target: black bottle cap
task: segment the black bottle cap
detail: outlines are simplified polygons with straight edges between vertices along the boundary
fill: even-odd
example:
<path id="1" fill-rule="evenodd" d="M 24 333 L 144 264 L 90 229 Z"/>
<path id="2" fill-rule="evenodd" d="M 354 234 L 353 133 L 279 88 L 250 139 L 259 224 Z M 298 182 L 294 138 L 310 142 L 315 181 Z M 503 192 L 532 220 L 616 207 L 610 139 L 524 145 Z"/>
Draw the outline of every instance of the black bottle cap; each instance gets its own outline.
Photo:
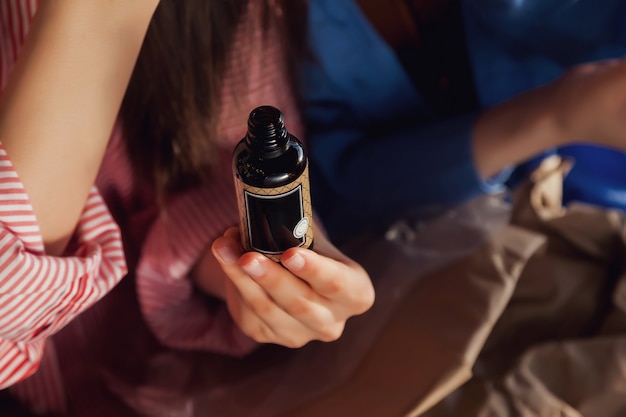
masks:
<path id="1" fill-rule="evenodd" d="M 245 141 L 248 146 L 255 152 L 259 153 L 262 158 L 273 158 L 278 156 L 285 152 L 288 148 L 289 136 L 284 124 L 284 118 L 280 110 L 272 106 L 260 106 L 251 111 L 248 120 L 248 129 Z"/>

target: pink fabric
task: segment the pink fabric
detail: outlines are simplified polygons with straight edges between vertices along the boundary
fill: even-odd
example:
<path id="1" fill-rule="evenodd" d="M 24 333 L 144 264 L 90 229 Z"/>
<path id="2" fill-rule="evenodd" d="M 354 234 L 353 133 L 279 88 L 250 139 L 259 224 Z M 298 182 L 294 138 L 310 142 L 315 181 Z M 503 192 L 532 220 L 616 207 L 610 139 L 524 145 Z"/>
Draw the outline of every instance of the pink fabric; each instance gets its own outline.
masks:
<path id="1" fill-rule="evenodd" d="M 262 36 L 258 2 L 251 2 L 246 16 L 237 33 L 225 81 L 219 125 L 220 164 L 211 182 L 178 197 L 160 214 L 156 208 L 154 197 L 149 190 L 140 188 L 134 180 L 119 130 L 112 137 L 97 180 L 77 230 L 78 251 L 73 256 L 54 258 L 45 256 L 35 218 L 25 193 L 5 153 L 0 150 L 0 262 L 9 262 L 13 267 L 0 267 L 0 387 L 10 386 L 15 396 L 36 410 L 57 412 L 62 415 L 97 416 L 124 415 L 111 392 L 115 390 L 107 377 L 119 372 L 140 374 L 142 362 L 161 346 L 214 351 L 239 355 L 249 351 L 256 345 L 237 329 L 223 304 L 209 302 L 195 292 L 187 278 L 188 271 L 216 237 L 237 221 L 236 202 L 230 168 L 230 155 L 235 144 L 244 135 L 249 111 L 259 105 L 270 104 L 282 109 L 290 130 L 301 136 L 301 124 L 293 98 L 285 84 L 286 76 L 275 32 Z M 37 0 L 0 0 L 0 52 L 0 80 L 5 86 L 36 7 Z M 126 271 L 125 258 L 131 273 L 112 291 Z"/>

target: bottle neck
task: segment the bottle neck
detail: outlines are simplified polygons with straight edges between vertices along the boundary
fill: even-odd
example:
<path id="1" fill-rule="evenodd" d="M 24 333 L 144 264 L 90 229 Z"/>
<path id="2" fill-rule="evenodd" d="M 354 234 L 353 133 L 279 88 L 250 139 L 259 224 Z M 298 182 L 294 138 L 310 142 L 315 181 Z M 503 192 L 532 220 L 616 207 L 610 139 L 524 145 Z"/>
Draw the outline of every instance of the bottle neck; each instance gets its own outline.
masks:
<path id="1" fill-rule="evenodd" d="M 283 115 L 279 110 L 271 106 L 262 106 L 254 109 L 250 114 L 248 121 L 248 128 L 245 140 L 247 146 L 251 148 L 253 152 L 264 158 L 274 158 L 283 154 L 288 148 L 289 138 L 289 134 L 285 128 Z"/>

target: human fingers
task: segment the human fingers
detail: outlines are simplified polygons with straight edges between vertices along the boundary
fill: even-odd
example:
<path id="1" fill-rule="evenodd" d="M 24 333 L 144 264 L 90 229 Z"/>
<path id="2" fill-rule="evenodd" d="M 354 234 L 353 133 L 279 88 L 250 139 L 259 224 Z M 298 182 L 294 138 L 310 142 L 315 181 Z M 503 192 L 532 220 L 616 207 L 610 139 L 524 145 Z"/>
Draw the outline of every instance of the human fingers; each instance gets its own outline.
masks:
<path id="1" fill-rule="evenodd" d="M 345 320 L 336 320 L 326 308 L 312 302 L 296 314 L 292 315 L 279 306 L 261 287 L 256 285 L 249 277 L 239 276 L 228 282 L 229 291 L 227 297 L 230 314 L 245 334 L 257 341 L 263 343 L 273 343 L 292 348 L 299 348 L 313 340 L 334 341 L 342 334 Z"/>
<path id="2" fill-rule="evenodd" d="M 309 286 L 280 265 L 257 253 L 252 252 L 241 255 L 241 249 L 236 240 L 233 232 L 229 231 L 221 238 L 215 241 L 212 248 L 224 272 L 228 278 L 227 285 L 230 289 L 227 295 L 227 303 L 232 316 L 245 334 L 260 342 L 270 342 L 289 347 L 300 347 L 314 339 L 325 341 L 336 340 L 342 333 L 345 320 L 337 320 L 325 306 L 314 301 L 316 296 Z M 262 285 L 268 285 L 274 291 L 271 295 Z"/>
<path id="3" fill-rule="evenodd" d="M 332 302 L 321 296 L 307 283 L 282 266 L 257 253 L 249 253 L 242 256 L 239 262 L 242 268 L 264 291 L 279 308 L 309 330 L 313 338 L 324 341 L 334 341 L 342 334 L 345 322 L 349 315 L 344 314 L 341 310 L 335 307 Z M 252 294 L 249 294 L 243 298 L 251 298 Z M 263 315 L 270 321 L 269 314 Z"/>
<path id="4" fill-rule="evenodd" d="M 332 302 L 333 306 L 332 310 L 336 313 L 340 312 L 347 317 L 363 313 L 371 307 L 374 301 L 374 290 L 368 275 L 361 266 L 346 258 L 334 259 L 312 251 L 301 248 L 292 248 L 285 252 L 281 259 L 282 264 L 291 272 L 306 282 L 316 294 Z"/>
<path id="5" fill-rule="evenodd" d="M 226 301 L 231 315 L 237 324 L 244 333 L 259 343 L 272 343 L 291 348 L 300 348 L 313 340 L 334 341 L 340 336 L 343 330 L 343 322 L 338 324 L 336 333 L 328 337 L 325 333 L 310 328 L 297 320 L 278 307 L 266 294 L 258 293 L 251 297 L 250 293 L 243 295 L 232 281 L 227 284 L 229 288 Z"/>
<path id="6" fill-rule="evenodd" d="M 226 294 L 225 301 L 231 316 L 242 332 L 254 340 L 259 343 L 278 343 L 278 336 L 274 334 L 272 328 L 256 314 L 252 310 L 243 299 L 238 289 L 232 281 L 227 281 L 225 285 L 226 289 Z"/>

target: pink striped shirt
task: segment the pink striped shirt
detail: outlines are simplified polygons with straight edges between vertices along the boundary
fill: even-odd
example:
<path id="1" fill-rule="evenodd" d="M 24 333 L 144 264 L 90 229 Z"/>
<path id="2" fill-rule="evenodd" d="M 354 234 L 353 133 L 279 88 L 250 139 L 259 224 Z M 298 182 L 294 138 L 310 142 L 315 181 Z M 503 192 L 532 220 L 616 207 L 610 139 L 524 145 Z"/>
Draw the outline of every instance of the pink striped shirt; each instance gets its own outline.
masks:
<path id="1" fill-rule="evenodd" d="M 283 110 L 290 129 L 301 136 L 301 124 L 291 92 L 285 86 L 286 76 L 275 32 L 263 37 L 258 3 L 252 1 L 235 38 L 229 68 L 225 77 L 219 126 L 220 164 L 212 181 L 177 197 L 167 206 L 165 214 L 158 211 L 152 194 L 134 181 L 119 130 L 112 136 L 95 185 L 90 194 L 76 230 L 75 252 L 65 257 L 46 256 L 36 220 L 24 189 L 4 150 L 0 146 L 0 388 L 10 387 L 12 394 L 34 410 L 55 412 L 61 415 L 91 416 L 134 415 L 127 406 L 131 402 L 118 383 L 143 372 L 152 358 L 165 347 L 242 354 L 253 348 L 255 344 L 237 329 L 223 304 L 210 302 L 196 293 L 186 276 L 191 267 L 218 235 L 238 221 L 229 157 L 234 145 L 244 134 L 249 110 L 258 105 L 271 104 Z M 39 0 L 0 0 L 0 87 L 5 87 Z"/>

